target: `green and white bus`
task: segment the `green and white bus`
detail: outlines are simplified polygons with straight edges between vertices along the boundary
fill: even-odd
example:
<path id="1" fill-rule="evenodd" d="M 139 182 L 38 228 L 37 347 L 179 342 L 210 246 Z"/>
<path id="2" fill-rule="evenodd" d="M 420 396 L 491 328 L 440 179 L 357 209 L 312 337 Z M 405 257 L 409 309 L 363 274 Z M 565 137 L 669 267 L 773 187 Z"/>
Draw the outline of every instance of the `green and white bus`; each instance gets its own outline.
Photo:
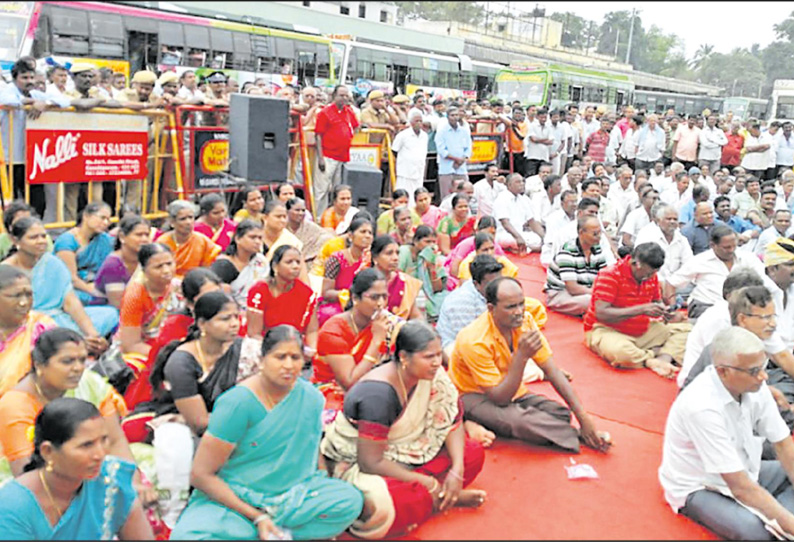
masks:
<path id="1" fill-rule="evenodd" d="M 744 121 L 751 118 L 760 119 L 766 119 L 768 115 L 769 104 L 769 100 L 764 100 L 746 97 L 725 97 L 722 106 L 722 114 L 733 113 L 733 119 Z"/>
<path id="2" fill-rule="evenodd" d="M 580 107 L 593 106 L 603 106 L 609 111 L 614 111 L 621 106 L 632 103 L 635 84 L 626 76 L 573 67 L 553 64 L 545 67 L 523 67 L 513 66 L 501 70 L 496 74 L 494 94 L 508 103 L 518 100 L 525 106 L 546 106 L 553 109 L 563 107 L 570 103 L 577 103 Z"/>

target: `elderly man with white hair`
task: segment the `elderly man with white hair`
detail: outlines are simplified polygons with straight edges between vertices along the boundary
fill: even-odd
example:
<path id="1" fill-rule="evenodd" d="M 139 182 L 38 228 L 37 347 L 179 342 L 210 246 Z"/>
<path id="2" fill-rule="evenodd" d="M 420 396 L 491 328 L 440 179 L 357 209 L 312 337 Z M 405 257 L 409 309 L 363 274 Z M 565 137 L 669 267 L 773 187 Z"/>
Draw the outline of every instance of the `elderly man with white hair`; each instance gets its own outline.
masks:
<path id="1" fill-rule="evenodd" d="M 413 205 L 414 191 L 423 186 L 428 145 L 428 134 L 422 129 L 423 119 L 422 113 L 417 109 L 411 109 L 408 114 L 408 120 L 409 126 L 397 134 L 392 144 L 392 151 L 397 152 L 396 165 L 396 189 L 406 189 L 409 195 L 409 204 Z"/>
<path id="2" fill-rule="evenodd" d="M 775 538 L 766 528 L 770 523 L 782 532 L 778 538 L 794 535 L 794 442 L 765 381 L 767 361 L 763 342 L 751 332 L 736 325 L 720 332 L 710 346 L 713 363 L 679 394 L 672 406 L 666 423 L 662 461 L 658 474 L 667 501 L 674 512 L 687 516 L 728 540 L 771 540 Z M 773 444 L 777 461 L 762 461 L 762 448 L 764 438 Z"/>

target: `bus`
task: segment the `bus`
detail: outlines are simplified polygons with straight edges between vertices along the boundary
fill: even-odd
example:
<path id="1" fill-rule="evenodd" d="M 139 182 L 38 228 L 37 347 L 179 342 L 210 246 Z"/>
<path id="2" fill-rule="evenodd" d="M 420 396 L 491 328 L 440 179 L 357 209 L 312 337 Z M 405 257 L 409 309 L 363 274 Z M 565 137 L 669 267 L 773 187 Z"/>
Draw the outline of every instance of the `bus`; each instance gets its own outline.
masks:
<path id="1" fill-rule="evenodd" d="M 794 122 L 794 80 L 780 80 L 774 81 L 769 110 L 769 120 L 788 121 Z"/>
<path id="2" fill-rule="evenodd" d="M 465 55 L 451 56 L 347 40 L 334 40 L 332 47 L 335 63 L 339 68 L 339 81 L 348 86 L 354 94 L 365 96 L 372 90 L 377 89 L 389 94 L 402 94 L 413 95 L 420 87 L 428 95 L 442 95 L 448 97 L 480 98 L 490 93 L 493 79 L 501 65 L 478 61 L 473 61 Z"/>
<path id="3" fill-rule="evenodd" d="M 634 85 L 627 76 L 595 71 L 577 67 L 552 64 L 540 67 L 512 66 L 498 71 L 495 78 L 494 94 L 507 103 L 519 100 L 525 106 L 544 106 L 554 109 L 561 108 L 570 103 L 577 103 L 580 107 L 593 106 L 603 106 L 609 111 L 615 111 L 620 107 L 633 101 Z"/>
<path id="4" fill-rule="evenodd" d="M 722 110 L 722 114 L 733 113 L 733 119 L 744 121 L 751 118 L 760 119 L 766 119 L 768 115 L 769 104 L 769 100 L 764 100 L 746 97 L 725 97 L 723 103 Z"/>
<path id="5" fill-rule="evenodd" d="M 672 108 L 676 114 L 687 116 L 693 114 L 700 115 L 706 109 L 715 113 L 719 113 L 723 104 L 723 98 L 710 96 L 667 92 L 642 89 L 636 89 L 633 105 L 638 109 L 644 109 L 649 113 L 663 114 Z"/>
<path id="6" fill-rule="evenodd" d="M 0 23 L 3 37 L 0 43 L 0 65 L 5 73 L 20 56 L 31 55 L 43 62 L 47 57 L 60 64 L 82 61 L 93 63 L 99 67 L 105 66 L 128 75 L 143 69 L 157 71 L 174 70 L 180 73 L 188 69 L 196 71 L 198 75 L 217 70 L 235 78 L 241 84 L 262 77 L 277 89 L 285 85 L 313 85 L 327 88 L 335 84 L 335 68 L 331 52 L 331 40 L 318 35 L 305 34 L 239 22 L 111 3 L 95 2 L 5 2 L 0 5 Z"/>

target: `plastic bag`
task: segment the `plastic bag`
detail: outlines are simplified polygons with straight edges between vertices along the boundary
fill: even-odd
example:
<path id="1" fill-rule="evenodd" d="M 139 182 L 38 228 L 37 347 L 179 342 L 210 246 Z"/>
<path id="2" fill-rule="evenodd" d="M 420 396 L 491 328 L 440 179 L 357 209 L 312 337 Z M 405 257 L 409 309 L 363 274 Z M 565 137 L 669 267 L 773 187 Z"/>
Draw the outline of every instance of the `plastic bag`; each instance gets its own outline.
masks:
<path id="1" fill-rule="evenodd" d="M 168 422 L 156 427 L 154 431 L 154 441 L 155 461 L 157 476 L 157 485 L 159 496 L 159 504 L 163 521 L 169 528 L 173 529 L 179 516 L 186 505 L 189 496 L 190 482 L 190 473 L 192 465 L 194 443 L 190 429 L 185 424 Z"/>
<path id="2" fill-rule="evenodd" d="M 598 479 L 599 476 L 593 467 L 588 464 L 578 464 L 570 457 L 571 466 L 566 465 L 564 467 L 567 472 L 568 478 L 569 480 L 592 479 Z"/>

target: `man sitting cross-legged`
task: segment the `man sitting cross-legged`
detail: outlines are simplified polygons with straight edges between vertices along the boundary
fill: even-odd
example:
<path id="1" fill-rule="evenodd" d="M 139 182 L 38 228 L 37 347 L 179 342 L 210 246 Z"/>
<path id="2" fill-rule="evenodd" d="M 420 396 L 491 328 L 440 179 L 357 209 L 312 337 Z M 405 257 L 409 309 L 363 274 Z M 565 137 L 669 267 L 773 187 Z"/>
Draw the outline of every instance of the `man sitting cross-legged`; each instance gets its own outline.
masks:
<path id="1" fill-rule="evenodd" d="M 593 287 L 591 304 L 584 318 L 585 342 L 588 348 L 617 368 L 632 369 L 646 367 L 667 378 L 673 378 L 678 369 L 672 362 L 680 363 L 683 359 L 686 337 L 691 328 L 689 323 L 681 322 L 684 318 L 681 313 L 672 311 L 662 303 L 661 291 L 656 274 L 664 264 L 665 254 L 658 244 L 651 242 L 637 245 L 631 255 L 599 272 Z"/>
<path id="2" fill-rule="evenodd" d="M 459 333 L 450 359 L 449 376 L 460 392 L 466 419 L 475 421 L 502 437 L 513 438 L 540 445 L 555 445 L 578 454 L 580 448 L 580 438 L 586 445 L 605 452 L 610 446 L 609 435 L 599 433 L 564 374 L 555 364 L 547 341 L 530 315 L 526 314 L 524 308 L 525 298 L 520 284 L 514 278 L 501 277 L 492 281 L 486 288 L 487 311 Z M 521 381 L 526 364 L 530 358 L 542 369 L 545 377 L 569 406 L 570 410 L 559 403 L 539 395 L 529 394 Z M 571 410 L 578 419 L 581 429 L 570 426 Z"/>
<path id="3" fill-rule="evenodd" d="M 547 280 L 544 290 L 547 296 L 547 309 L 574 316 L 582 316 L 586 311 L 590 303 L 593 284 L 599 271 L 607 266 L 599 241 L 602 234 L 601 225 L 597 216 L 586 216 L 578 219 L 578 238 L 564 244 L 561 251 L 557 253 L 547 271 Z"/>
<path id="4" fill-rule="evenodd" d="M 789 429 L 780 414 L 767 384 L 766 361 L 763 342 L 747 329 L 732 327 L 720 332 L 715 338 L 711 351 L 714 364 L 708 367 L 678 395 L 670 410 L 665 429 L 662 461 L 658 474 L 667 501 L 673 510 L 694 520 L 728 540 L 774 540 L 760 518 L 744 506 L 755 509 L 790 535 L 794 534 L 794 491 L 791 484 L 794 479 L 794 446 Z M 762 437 L 772 442 L 778 461 L 762 461 Z"/>

